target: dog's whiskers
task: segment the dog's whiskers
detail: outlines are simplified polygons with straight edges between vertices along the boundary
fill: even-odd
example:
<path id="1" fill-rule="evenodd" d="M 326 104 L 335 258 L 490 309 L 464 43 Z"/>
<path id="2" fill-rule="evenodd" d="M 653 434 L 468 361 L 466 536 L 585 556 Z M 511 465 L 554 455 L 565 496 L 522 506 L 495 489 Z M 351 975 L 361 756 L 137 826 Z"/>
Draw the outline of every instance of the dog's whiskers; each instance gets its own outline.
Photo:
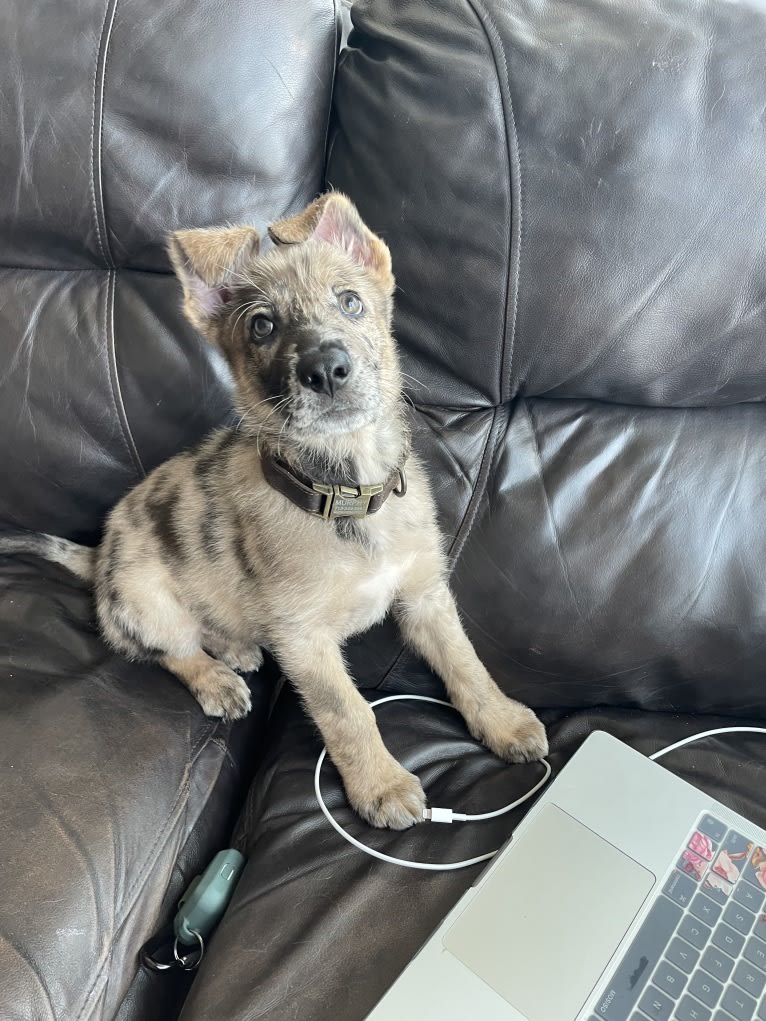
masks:
<path id="1" fill-rule="evenodd" d="M 281 441 L 283 433 L 288 423 L 288 419 L 285 418 L 281 427 L 277 435 L 276 441 L 277 447 L 277 457 L 281 457 Z"/>
<path id="2" fill-rule="evenodd" d="M 260 423 L 255 433 L 256 446 L 260 456 L 261 449 L 261 439 L 264 432 L 268 433 L 274 431 L 269 429 L 269 425 L 270 421 L 275 414 L 289 407 L 293 400 L 292 396 L 286 396 L 277 401 L 277 402 L 269 413 Z M 277 438 L 285 428 L 289 421 L 289 413 L 285 417 L 278 434 Z M 273 398 L 267 398 L 266 401 L 262 401 L 254 407 L 257 408 Z"/>

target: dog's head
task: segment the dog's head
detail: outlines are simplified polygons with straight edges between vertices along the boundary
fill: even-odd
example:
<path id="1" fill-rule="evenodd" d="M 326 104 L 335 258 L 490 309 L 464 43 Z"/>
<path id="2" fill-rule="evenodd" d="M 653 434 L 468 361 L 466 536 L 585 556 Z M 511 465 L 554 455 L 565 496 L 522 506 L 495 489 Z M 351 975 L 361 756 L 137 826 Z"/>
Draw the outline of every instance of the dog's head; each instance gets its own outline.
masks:
<path id="1" fill-rule="evenodd" d="M 366 227 L 351 201 L 336 192 L 321 197 L 299 214 L 271 225 L 268 231 L 274 245 L 262 253 L 259 234 L 253 227 L 213 228 L 178 231 L 169 241 L 170 256 L 183 288 L 185 313 L 193 325 L 225 354 L 234 374 L 243 429 L 267 436 L 279 436 L 309 445 L 328 437 L 352 433 L 393 410 L 400 397 L 398 362 L 391 332 L 393 278 L 389 251 L 384 242 Z"/>

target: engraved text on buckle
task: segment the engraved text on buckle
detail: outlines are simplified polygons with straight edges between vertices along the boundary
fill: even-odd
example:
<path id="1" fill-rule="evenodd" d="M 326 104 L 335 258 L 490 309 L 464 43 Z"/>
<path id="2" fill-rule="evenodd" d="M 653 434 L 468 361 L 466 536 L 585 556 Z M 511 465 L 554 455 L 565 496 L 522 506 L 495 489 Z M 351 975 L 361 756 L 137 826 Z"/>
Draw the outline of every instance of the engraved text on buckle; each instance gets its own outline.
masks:
<path id="1" fill-rule="evenodd" d="M 363 518 L 367 514 L 371 498 L 381 492 L 384 488 L 383 484 L 363 485 L 356 487 L 337 485 L 326 485 L 314 482 L 311 488 L 325 497 L 320 516 L 325 519 L 345 517 Z"/>

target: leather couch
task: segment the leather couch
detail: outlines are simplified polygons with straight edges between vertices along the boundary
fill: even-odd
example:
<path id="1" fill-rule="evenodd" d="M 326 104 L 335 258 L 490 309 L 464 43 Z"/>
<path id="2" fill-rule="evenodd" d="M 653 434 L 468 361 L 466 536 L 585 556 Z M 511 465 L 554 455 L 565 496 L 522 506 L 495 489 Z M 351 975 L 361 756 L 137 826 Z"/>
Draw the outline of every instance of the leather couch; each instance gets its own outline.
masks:
<path id="1" fill-rule="evenodd" d="M 763 722 L 766 633 L 766 204 L 766 5 L 763 0 L 514 0 L 358 0 L 346 44 L 347 9 L 327 0 L 164 2 L 113 0 L 29 4 L 7 0 L 0 6 L 0 523 L 95 541 L 105 510 L 151 468 L 228 416 L 228 382 L 223 364 L 183 322 L 163 238 L 176 227 L 242 221 L 262 228 L 329 186 L 346 191 L 389 244 L 399 285 L 396 316 L 416 446 L 430 467 L 464 621 L 481 657 L 506 691 L 538 708 L 550 729 L 552 766 L 558 771 L 592 729 L 602 727 L 645 752 L 721 722 Z M 252 679 L 254 710 L 233 726 L 205 719 L 187 691 L 160 669 L 123 663 L 99 642 L 87 589 L 61 569 L 22 557 L 0 562 L 0 1016 L 3 1020 L 172 1019 L 187 1021 L 361 1021 L 478 870 L 425 874 L 375 862 L 344 843 L 327 825 L 312 794 L 318 735 L 272 664 Z M 531 785 L 539 767 L 506 767 L 469 739 L 456 713 L 437 707 L 397 702 L 378 711 L 384 739 L 438 803 L 477 812 L 507 802 Z M 172 915 L 180 893 L 218 849 L 231 844 L 247 854 L 246 872 L 195 976 L 141 967 L 138 950 Z M 756 735 L 708 741 L 668 758 L 667 766 L 764 826 L 766 744 Z M 371 832 L 350 812 L 330 766 L 323 773 L 324 796 L 340 820 L 369 844 L 404 858 L 456 861 L 499 846 L 521 814 L 471 826 Z M 442 691 L 386 623 L 350 645 L 347 655 L 364 694 Z M 519 928 L 508 918 L 509 953 Z"/>

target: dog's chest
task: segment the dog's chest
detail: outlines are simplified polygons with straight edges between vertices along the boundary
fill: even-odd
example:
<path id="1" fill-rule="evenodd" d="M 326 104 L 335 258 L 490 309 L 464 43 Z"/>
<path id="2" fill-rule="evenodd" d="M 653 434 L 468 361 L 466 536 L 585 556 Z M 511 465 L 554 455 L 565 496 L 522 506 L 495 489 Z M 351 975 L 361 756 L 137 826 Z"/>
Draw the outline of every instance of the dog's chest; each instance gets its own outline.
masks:
<path id="1" fill-rule="evenodd" d="M 360 611 L 368 616 L 369 620 L 364 626 L 369 626 L 384 617 L 398 589 L 401 576 L 401 565 L 394 563 L 386 563 L 370 577 L 358 580 L 356 591 L 356 601 Z"/>
<path id="2" fill-rule="evenodd" d="M 356 570 L 345 570 L 333 579 L 333 591 L 330 595 L 329 606 L 339 611 L 335 622 L 345 636 L 366 630 L 384 618 L 399 589 L 406 564 L 401 560 L 380 557 L 371 563 L 361 563 Z"/>

